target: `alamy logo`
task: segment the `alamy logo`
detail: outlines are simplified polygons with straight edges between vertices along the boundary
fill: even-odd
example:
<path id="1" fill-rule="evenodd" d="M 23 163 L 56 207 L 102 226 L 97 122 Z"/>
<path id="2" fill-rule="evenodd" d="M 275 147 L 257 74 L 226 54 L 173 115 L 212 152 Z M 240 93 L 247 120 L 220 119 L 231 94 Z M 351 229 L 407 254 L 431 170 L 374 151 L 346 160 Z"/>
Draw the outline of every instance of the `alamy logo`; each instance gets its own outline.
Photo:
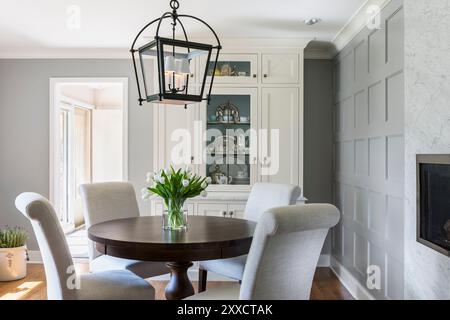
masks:
<path id="1" fill-rule="evenodd" d="M 367 269 L 367 278 L 366 285 L 369 290 L 380 290 L 381 288 L 381 270 L 379 266 L 374 265 L 370 265 Z"/>
<path id="2" fill-rule="evenodd" d="M 66 21 L 66 25 L 67 29 L 72 30 L 77 30 L 81 29 L 81 8 L 77 5 L 71 5 L 67 7 L 66 12 L 67 16 Z"/>
<path id="3" fill-rule="evenodd" d="M 246 130 L 240 129 L 228 129 L 224 132 L 217 129 L 210 129 L 203 131 L 202 121 L 194 121 L 193 136 L 189 130 L 182 128 L 177 129 L 173 131 L 170 138 L 173 145 L 171 149 L 170 158 L 172 164 L 176 166 L 181 165 L 203 164 L 212 165 L 255 165 L 260 164 L 260 174 L 264 176 L 270 176 L 275 175 L 279 172 L 280 166 L 280 130 L 276 129 L 250 129 Z"/>
<path id="4" fill-rule="evenodd" d="M 66 272 L 69 276 L 67 279 L 66 284 L 68 289 L 71 290 L 79 290 L 81 287 L 81 283 L 79 275 L 77 273 L 74 265 L 72 265 L 67 268 Z"/>
<path id="5" fill-rule="evenodd" d="M 371 30 L 377 30 L 381 29 L 381 10 L 380 6 L 376 5 L 372 5 L 367 8 L 366 12 L 369 18 L 368 17 L 367 24 L 367 28 Z"/>

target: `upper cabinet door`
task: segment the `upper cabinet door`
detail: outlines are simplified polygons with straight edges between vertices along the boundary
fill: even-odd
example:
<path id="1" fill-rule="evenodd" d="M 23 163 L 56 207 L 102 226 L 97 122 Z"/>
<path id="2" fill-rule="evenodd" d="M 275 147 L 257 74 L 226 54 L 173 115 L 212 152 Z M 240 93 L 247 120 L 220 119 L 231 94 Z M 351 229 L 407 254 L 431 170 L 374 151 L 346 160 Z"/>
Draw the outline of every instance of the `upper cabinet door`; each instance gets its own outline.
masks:
<path id="1" fill-rule="evenodd" d="M 264 182 L 283 183 L 298 185 L 299 181 L 299 88 L 262 88 L 261 122 L 262 128 L 259 137 L 259 156 L 261 180 Z"/>
<path id="2" fill-rule="evenodd" d="M 214 84 L 254 84 L 258 82 L 258 76 L 257 72 L 258 68 L 258 54 L 220 54 L 219 57 L 214 78 Z M 209 61 L 207 81 L 210 83 L 214 61 Z M 203 58 L 202 64 L 203 66 L 207 58 Z"/>
<path id="3" fill-rule="evenodd" d="M 262 71 L 263 75 L 262 79 L 262 83 L 267 84 L 295 84 L 299 83 L 299 54 L 262 54 Z"/>

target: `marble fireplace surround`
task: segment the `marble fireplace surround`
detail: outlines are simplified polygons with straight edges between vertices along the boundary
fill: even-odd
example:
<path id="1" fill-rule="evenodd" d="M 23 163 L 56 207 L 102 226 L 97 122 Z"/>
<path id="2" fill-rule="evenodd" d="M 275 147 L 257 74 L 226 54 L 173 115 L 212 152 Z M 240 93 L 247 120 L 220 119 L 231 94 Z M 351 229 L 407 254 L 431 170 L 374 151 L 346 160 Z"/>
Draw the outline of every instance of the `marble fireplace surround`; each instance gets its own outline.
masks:
<path id="1" fill-rule="evenodd" d="M 448 59 L 450 50 L 449 38 L 450 22 L 448 18 L 450 14 L 450 4 L 448 0 L 404 0 L 405 18 L 405 198 L 405 299 L 450 299 L 450 258 L 421 244 L 416 241 L 416 154 L 450 154 L 450 59 Z"/>

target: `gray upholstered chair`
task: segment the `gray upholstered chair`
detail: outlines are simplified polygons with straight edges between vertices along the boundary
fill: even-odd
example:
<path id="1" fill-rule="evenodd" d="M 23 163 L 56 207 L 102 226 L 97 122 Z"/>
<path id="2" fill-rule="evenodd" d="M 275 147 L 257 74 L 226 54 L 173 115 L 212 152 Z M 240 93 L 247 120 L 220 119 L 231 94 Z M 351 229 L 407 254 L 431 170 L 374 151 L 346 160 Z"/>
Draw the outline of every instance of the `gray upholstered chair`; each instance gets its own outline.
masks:
<path id="1" fill-rule="evenodd" d="M 80 186 L 80 194 L 82 199 L 85 222 L 87 230 L 92 225 L 111 220 L 136 217 L 140 215 L 135 192 L 131 183 L 127 182 L 108 182 L 104 183 L 85 184 Z M 147 278 L 162 275 L 170 272 L 165 263 L 159 262 L 150 262 L 125 259 L 104 255 L 97 251 L 93 242 L 88 239 L 88 251 L 91 271 L 96 272 L 110 270 L 129 270 L 143 278 Z"/>
<path id="2" fill-rule="evenodd" d="M 155 290 L 148 282 L 129 271 L 123 270 L 86 274 L 76 274 L 66 239 L 53 207 L 43 196 L 35 193 L 23 193 L 16 198 L 16 207 L 30 220 L 37 239 L 44 264 L 47 286 L 47 298 L 53 300 L 113 300 L 138 299 L 149 300 L 154 299 Z"/>
<path id="3" fill-rule="evenodd" d="M 323 204 L 312 204 L 308 205 L 293 206 L 274 208 L 264 213 L 258 222 L 246 264 L 241 285 L 235 282 L 211 289 L 188 298 L 188 300 L 305 300 L 310 299 L 310 292 L 315 271 L 324 242 L 330 228 L 334 227 L 340 221 L 340 214 L 337 208 L 331 205 Z"/>
<path id="4" fill-rule="evenodd" d="M 286 184 L 266 183 L 256 183 L 253 186 L 246 205 L 244 216 L 246 220 L 258 221 L 261 214 L 271 208 L 295 204 L 302 192 L 298 186 Z M 199 292 L 206 290 L 207 275 L 207 271 L 217 273 L 236 280 L 242 280 L 243 273 L 247 257 L 247 255 L 237 257 L 228 259 L 201 261 L 199 264 Z"/>

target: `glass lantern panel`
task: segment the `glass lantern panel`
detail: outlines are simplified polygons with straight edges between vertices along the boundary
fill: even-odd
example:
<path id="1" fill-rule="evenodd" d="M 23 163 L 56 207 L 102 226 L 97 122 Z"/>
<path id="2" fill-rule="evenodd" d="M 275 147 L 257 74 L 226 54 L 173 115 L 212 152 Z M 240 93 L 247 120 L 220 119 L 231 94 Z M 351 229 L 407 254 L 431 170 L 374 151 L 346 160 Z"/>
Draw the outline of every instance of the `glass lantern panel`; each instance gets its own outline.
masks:
<path id="1" fill-rule="evenodd" d="M 190 65 L 197 56 L 207 55 L 210 51 L 167 44 L 163 44 L 164 68 L 164 89 L 166 93 L 179 94 L 191 94 L 194 92 L 189 88 L 193 88 L 194 84 L 190 82 L 191 67 Z"/>
<path id="2" fill-rule="evenodd" d="M 156 41 L 154 41 L 139 49 L 140 58 L 140 62 L 142 77 L 144 81 L 144 86 L 146 97 L 148 97 L 158 93 L 158 82 L 157 84 L 158 78 L 156 77 L 157 71 L 157 63 L 156 65 L 157 57 L 157 45 Z"/>

